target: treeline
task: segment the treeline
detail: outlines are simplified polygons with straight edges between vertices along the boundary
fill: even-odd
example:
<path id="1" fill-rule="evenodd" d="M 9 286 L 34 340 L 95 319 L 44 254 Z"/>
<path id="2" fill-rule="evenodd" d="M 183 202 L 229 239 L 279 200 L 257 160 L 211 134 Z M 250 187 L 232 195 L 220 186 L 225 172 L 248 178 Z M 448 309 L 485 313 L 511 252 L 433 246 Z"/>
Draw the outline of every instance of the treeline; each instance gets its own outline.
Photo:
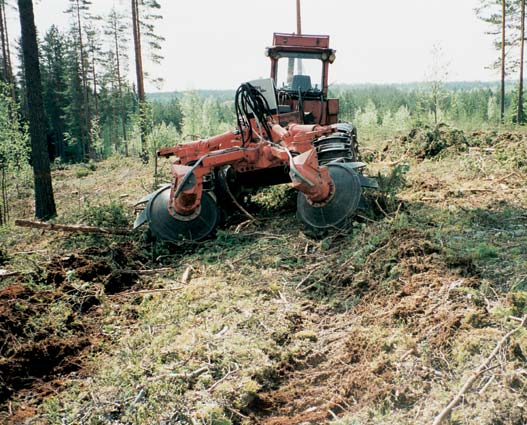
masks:
<path id="1" fill-rule="evenodd" d="M 401 130 L 426 124 L 434 124 L 441 121 L 463 128 L 485 127 L 499 124 L 499 93 L 497 89 L 489 87 L 477 88 L 470 87 L 455 89 L 444 87 L 440 89 L 431 89 L 426 83 L 409 89 L 404 89 L 393 86 L 373 86 L 351 89 L 340 88 L 332 90 L 332 95 L 340 99 L 341 117 L 346 120 L 355 122 L 357 126 L 367 127 L 380 126 L 387 126 L 394 130 Z M 514 102 L 516 91 L 510 91 L 505 95 L 506 115 L 506 122 L 513 124 L 516 112 Z"/>
<path id="2" fill-rule="evenodd" d="M 134 153 L 145 155 L 147 150 L 146 142 L 151 119 L 151 111 L 146 102 L 144 87 L 145 75 L 156 84 L 153 73 L 144 72 L 143 63 L 151 64 L 160 63 L 163 38 L 156 34 L 156 22 L 161 19 L 160 6 L 158 0 L 131 0 L 125 3 L 118 3 L 103 17 L 92 12 L 92 0 L 66 0 L 67 7 L 63 12 L 69 16 L 70 26 L 64 30 L 54 26 L 38 34 L 38 43 L 44 107 L 46 117 L 48 146 L 51 158 L 69 162 L 76 162 L 101 159 L 115 152 L 127 155 Z M 17 73 L 13 73 L 5 10 L 6 5 L 15 7 L 15 2 L 9 4 L 7 0 L 0 0 L 0 31 L 2 48 L 0 54 L 2 72 L 0 78 L 12 91 L 12 97 L 20 103 L 22 118 L 28 117 L 25 75 L 20 46 L 15 49 L 22 69 Z M 132 81 L 128 78 L 132 61 L 137 78 Z"/>
<path id="3" fill-rule="evenodd" d="M 441 84 L 428 82 L 424 83 L 377 85 L 372 84 L 358 85 L 340 85 L 330 89 L 330 96 L 340 99 L 340 116 L 342 120 L 354 123 L 362 133 L 368 133 L 375 136 L 390 136 L 391 132 L 404 131 L 414 127 L 443 122 L 465 129 L 486 128 L 500 126 L 499 83 L 459 82 Z M 179 137 L 187 140 L 196 137 L 206 137 L 234 127 L 235 117 L 233 110 L 234 91 L 202 91 L 150 94 L 149 98 L 153 109 L 153 117 L 156 124 L 172 125 L 179 132 Z M 506 91 L 505 99 L 505 124 L 515 125 L 517 88 Z"/>
<path id="4" fill-rule="evenodd" d="M 479 0 L 480 5 L 476 10 L 477 16 L 489 25 L 488 35 L 494 36 L 494 46 L 499 53 L 498 57 L 491 67 L 499 71 L 501 76 L 499 103 L 499 114 L 501 123 L 506 121 L 506 79 L 511 76 L 517 76 L 517 84 L 516 95 L 513 99 L 514 105 L 513 121 L 523 125 L 527 120 L 524 92 L 525 21 L 526 15 L 526 0 Z"/>

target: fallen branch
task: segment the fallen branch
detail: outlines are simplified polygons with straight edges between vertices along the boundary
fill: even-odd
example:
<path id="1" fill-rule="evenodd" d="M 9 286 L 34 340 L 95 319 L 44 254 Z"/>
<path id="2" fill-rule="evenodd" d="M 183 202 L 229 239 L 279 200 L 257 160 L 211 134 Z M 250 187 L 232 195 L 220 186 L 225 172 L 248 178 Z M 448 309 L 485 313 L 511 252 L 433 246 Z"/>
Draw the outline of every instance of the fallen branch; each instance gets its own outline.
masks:
<path id="1" fill-rule="evenodd" d="M 488 368 L 489 363 L 494 359 L 508 339 L 524 327 L 527 321 L 527 315 L 523 317 L 520 325 L 505 335 L 498 343 L 491 353 L 470 376 L 454 398 L 450 402 L 434 420 L 432 425 L 440 425 L 446 417 L 450 416 L 452 411 L 459 403 L 467 391 L 471 388 L 474 383 Z"/>
<path id="2" fill-rule="evenodd" d="M 191 380 L 196 378 L 209 370 L 209 366 L 204 366 L 192 372 L 186 373 L 172 373 L 164 374 L 148 378 L 148 382 L 154 382 L 159 380 L 168 378 L 173 379 L 178 379 Z"/>
<path id="3" fill-rule="evenodd" d="M 74 233 L 99 234 L 126 235 L 130 235 L 130 230 L 126 229 L 112 229 L 80 225 L 63 225 L 50 223 L 46 223 L 26 220 L 16 220 L 14 225 L 21 227 L 41 229 L 51 231 L 61 231 Z"/>
<path id="4" fill-rule="evenodd" d="M 18 272 L 11 272 L 7 270 L 1 269 L 0 270 L 0 279 L 2 279 L 10 277 L 18 276 L 22 273 Z"/>
<path id="5" fill-rule="evenodd" d="M 145 290 L 135 291 L 123 292 L 116 294 L 110 295 L 110 297 L 115 298 L 123 296 L 147 295 L 151 294 L 176 292 L 181 290 L 185 288 L 183 287 L 175 287 L 173 288 L 167 288 L 157 289 Z"/>
<path id="6" fill-rule="evenodd" d="M 129 269 L 117 270 L 116 273 L 134 273 L 140 276 L 150 276 L 165 273 L 172 272 L 175 270 L 172 268 L 158 268 L 160 269 L 155 269 L 137 270 Z"/>

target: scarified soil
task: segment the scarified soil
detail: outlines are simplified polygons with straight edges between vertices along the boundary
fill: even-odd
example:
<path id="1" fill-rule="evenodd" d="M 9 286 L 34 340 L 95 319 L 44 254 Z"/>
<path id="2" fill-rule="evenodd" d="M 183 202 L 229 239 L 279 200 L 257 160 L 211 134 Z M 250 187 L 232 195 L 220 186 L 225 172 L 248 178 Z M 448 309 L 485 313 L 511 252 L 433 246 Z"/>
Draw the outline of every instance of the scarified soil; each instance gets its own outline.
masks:
<path id="1" fill-rule="evenodd" d="M 425 340 L 429 348 L 440 353 L 449 346 L 455 334 L 475 324 L 481 326 L 485 319 L 485 309 L 467 305 L 466 298 L 456 292 L 458 285 L 479 285 L 477 280 L 466 276 L 463 270 L 449 268 L 439 249 L 421 231 L 395 231 L 386 243 L 371 255 L 367 263 L 358 273 L 369 284 L 350 288 L 350 295 L 360 293 L 361 299 L 352 311 L 333 317 L 329 323 L 321 312 L 318 327 L 319 348 L 297 364 L 280 365 L 278 385 L 259 394 L 248 411 L 257 422 L 269 425 L 311 423 L 322 423 L 343 413 L 353 413 L 365 407 L 389 400 L 391 405 L 400 407 L 412 405 L 416 400 L 412 397 L 414 384 L 429 381 L 435 378 L 431 365 L 422 365 L 419 348 Z M 386 259 L 393 259 L 392 269 L 397 267 L 398 277 L 387 284 L 384 280 L 387 274 Z M 402 328 L 406 337 L 405 343 L 392 341 L 391 335 Z M 394 350 L 408 353 L 400 362 L 393 362 Z M 397 379 L 401 374 L 408 375 L 402 386 Z M 338 281 L 341 271 L 336 270 L 332 279 L 334 283 Z M 371 328 L 379 329 L 378 335 L 371 335 Z M 441 360 L 437 359 L 434 368 L 441 368 Z M 470 315 L 472 323 L 465 322 Z"/>
<path id="2" fill-rule="evenodd" d="M 85 356 L 105 339 L 100 332 L 101 311 L 98 307 L 102 296 L 116 294 L 138 285 L 139 275 L 127 269 L 134 267 L 139 259 L 130 244 L 123 244 L 117 247 L 105 249 L 90 249 L 81 253 L 52 258 L 39 273 L 31 276 L 34 281 L 42 282 L 45 286 L 27 285 L 23 276 L 17 282 L 0 290 L 0 407 L 16 392 L 24 391 L 32 394 L 32 398 L 42 398 L 51 393 L 65 375 L 81 370 Z M 20 411 L 15 413 L 15 423 L 19 415 L 28 413 Z"/>

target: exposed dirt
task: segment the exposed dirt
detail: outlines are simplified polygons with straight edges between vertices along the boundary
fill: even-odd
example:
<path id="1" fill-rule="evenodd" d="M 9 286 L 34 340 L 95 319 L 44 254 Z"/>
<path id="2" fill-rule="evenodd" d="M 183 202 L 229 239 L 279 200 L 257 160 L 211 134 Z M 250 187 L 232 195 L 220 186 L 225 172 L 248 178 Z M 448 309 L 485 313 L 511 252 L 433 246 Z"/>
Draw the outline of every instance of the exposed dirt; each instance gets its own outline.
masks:
<path id="1" fill-rule="evenodd" d="M 79 371 L 87 354 L 96 348 L 104 338 L 100 333 L 101 309 L 101 296 L 119 293 L 138 285 L 139 275 L 127 269 L 137 266 L 138 257 L 129 243 L 106 249 L 90 249 L 78 254 L 54 257 L 37 273 L 31 276 L 34 281 L 43 283 L 36 285 L 28 285 L 25 277 L 20 277 L 19 281 L 0 290 L 0 390 L 0 406 L 8 400 L 14 393 L 22 391 L 31 394 L 31 398 L 41 398 L 51 393 L 65 375 Z M 14 413 L 14 418 L 20 419 L 17 415 L 27 415 L 27 408 Z"/>
<path id="2" fill-rule="evenodd" d="M 442 367 L 440 358 L 435 365 L 421 364 L 419 347 L 426 341 L 427 347 L 440 353 L 447 349 L 457 333 L 475 325 L 480 326 L 485 323 L 486 310 L 482 307 L 467 305 L 466 298 L 456 292 L 457 285 L 479 285 L 477 280 L 463 277 L 461 272 L 449 268 L 437 248 L 422 231 L 395 231 L 380 248 L 371 254 L 363 268 L 355 274 L 357 279 L 363 278 L 365 285 L 358 284 L 350 290 L 350 295 L 362 297 L 354 310 L 332 318 L 330 324 L 322 318 L 318 325 L 319 351 L 312 352 L 301 362 L 279 366 L 277 387 L 258 394 L 249 411 L 261 423 L 269 425 L 325 422 L 344 412 L 349 414 L 390 399 L 390 405 L 398 407 L 408 406 L 415 402 L 412 395 L 415 381 L 424 382 L 435 379 L 433 371 Z M 402 327 L 406 336 L 405 347 L 399 346 L 400 342 L 391 340 L 391 334 Z M 401 362 L 393 362 L 394 350 L 408 352 Z M 387 279 L 391 272 L 385 268 L 388 259 L 392 259 L 391 269 L 398 269 L 393 279 Z M 336 283 L 343 271 L 335 270 L 332 280 Z M 396 379 L 403 373 L 409 375 L 403 384 Z M 372 327 L 379 329 L 379 334 L 371 335 Z M 472 319 L 468 324 L 466 318 L 469 311 Z"/>
<path id="3" fill-rule="evenodd" d="M 155 283 L 168 285 L 139 306 L 139 296 L 121 292 L 142 287 L 138 270 L 153 265 L 137 254 L 133 243 L 79 250 L 36 264 L 31 275 L 11 279 L 11 285 L 0 290 L 0 422 L 63 421 L 146 423 L 201 422 L 205 423 L 318 424 L 345 417 L 352 423 L 385 424 L 429 423 L 481 361 L 527 311 L 525 268 L 525 181 L 527 136 L 512 133 L 497 136 L 487 133 L 461 134 L 442 128 L 437 134 L 429 129 L 408 136 L 407 140 L 371 155 L 384 161 L 378 168 L 397 166 L 408 158 L 412 164 L 404 190 L 394 190 L 390 206 L 380 203 L 380 221 L 366 217 L 351 235 L 337 234 L 322 240 L 308 239 L 286 218 L 221 232 L 217 240 L 178 250 L 177 255 L 167 255 L 163 247 L 156 253 L 182 276 L 191 271 L 189 281 L 172 291 L 172 278 Z M 510 342 L 453 415 L 452 421 L 467 424 L 525 424 L 527 337 L 525 333 Z M 93 179 L 102 181 L 108 191 L 115 189 L 102 174 Z M 110 328 L 115 342 L 110 346 L 102 328 Z M 12 269 L 13 251 L 2 260 Z M 105 350 L 92 357 L 104 341 Z M 142 324 L 133 323 L 140 314 Z"/>

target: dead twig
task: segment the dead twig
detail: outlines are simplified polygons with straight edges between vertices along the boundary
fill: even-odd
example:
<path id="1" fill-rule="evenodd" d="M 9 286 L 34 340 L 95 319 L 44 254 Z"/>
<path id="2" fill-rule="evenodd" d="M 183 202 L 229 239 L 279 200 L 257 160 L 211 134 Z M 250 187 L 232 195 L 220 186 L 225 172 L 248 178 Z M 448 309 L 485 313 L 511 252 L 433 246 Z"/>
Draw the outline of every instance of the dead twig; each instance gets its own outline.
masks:
<path id="1" fill-rule="evenodd" d="M 166 293 L 175 292 L 184 289 L 184 287 L 177 287 L 173 288 L 166 288 L 160 289 L 144 290 L 138 291 L 124 292 L 117 294 L 112 295 L 109 297 L 116 298 L 122 296 L 123 296 L 146 295 L 160 293 Z"/>
<path id="2" fill-rule="evenodd" d="M 172 373 L 160 375 L 148 378 L 148 382 L 153 382 L 158 380 L 167 378 L 176 379 L 182 379 L 189 380 L 194 379 L 201 375 L 209 370 L 209 366 L 204 366 L 192 372 L 186 373 Z"/>
<path id="3" fill-rule="evenodd" d="M 191 275 L 193 269 L 192 266 L 188 266 L 185 270 L 181 278 L 181 282 L 182 284 L 186 284 L 189 282 Z"/>
<path id="4" fill-rule="evenodd" d="M 11 272 L 7 270 L 1 269 L 0 270 L 0 279 L 17 276 L 21 275 L 21 272 Z"/>
<path id="5" fill-rule="evenodd" d="M 235 369 L 231 371 L 230 371 L 224 375 L 224 376 L 209 387 L 207 391 L 210 392 L 214 390 L 217 386 L 223 382 L 229 377 L 233 375 L 239 371 L 239 369 Z"/>
<path id="6" fill-rule="evenodd" d="M 150 276 L 163 273 L 172 272 L 175 270 L 171 268 L 161 268 L 159 269 L 153 269 L 137 270 L 129 269 L 117 270 L 116 273 L 134 273 L 140 276 Z"/>
<path id="7" fill-rule="evenodd" d="M 127 229 L 111 229 L 98 227 L 79 225 L 65 225 L 50 223 L 46 223 L 27 220 L 16 220 L 15 225 L 20 227 L 33 228 L 51 231 L 61 231 L 74 233 L 97 234 L 125 235 L 129 235 L 131 232 Z"/>
<path id="8" fill-rule="evenodd" d="M 488 365 L 496 356 L 504 345 L 512 336 L 523 328 L 524 328 L 527 321 L 527 315 L 523 317 L 523 318 L 519 326 L 506 334 L 498 343 L 491 353 L 470 376 L 456 395 L 450 402 L 435 418 L 432 425 L 439 425 L 448 417 L 449 417 L 452 411 L 460 402 L 467 391 L 471 388 L 474 383 L 485 371 L 489 370 Z"/>

